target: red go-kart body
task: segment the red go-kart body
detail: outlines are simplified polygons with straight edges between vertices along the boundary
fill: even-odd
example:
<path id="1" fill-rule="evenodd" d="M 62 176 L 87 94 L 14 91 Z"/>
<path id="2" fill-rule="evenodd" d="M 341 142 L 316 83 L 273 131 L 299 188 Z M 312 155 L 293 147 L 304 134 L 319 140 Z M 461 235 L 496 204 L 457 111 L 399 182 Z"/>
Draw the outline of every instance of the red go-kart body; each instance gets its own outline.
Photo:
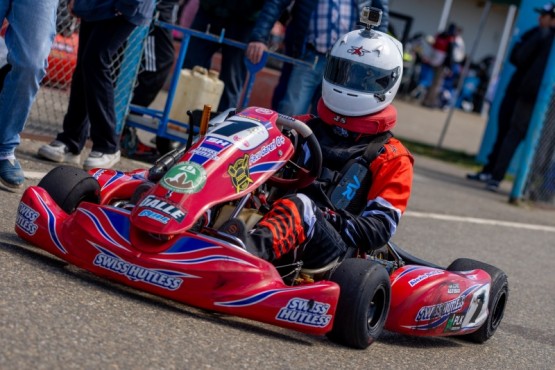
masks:
<path id="1" fill-rule="evenodd" d="M 340 285 L 332 280 L 309 280 L 291 285 L 286 283 L 274 265 L 251 254 L 231 239 L 222 238 L 217 232 L 201 232 L 196 227 L 216 204 L 234 202 L 257 190 L 293 156 L 295 145 L 277 126 L 278 114 L 270 110 L 252 107 L 218 125 L 195 143 L 164 176 L 133 204 L 119 206 L 118 200 L 130 199 L 138 186 L 146 182 L 148 170 L 141 169 L 130 172 L 96 169 L 88 172 L 100 185 L 100 203 L 83 201 L 71 212 L 64 211 L 47 190 L 40 186 L 31 186 L 24 192 L 19 207 L 15 230 L 21 238 L 70 263 L 96 274 L 132 287 L 197 307 L 251 319 L 312 334 L 324 334 L 332 331 L 341 294 Z M 458 272 L 427 266 L 406 264 L 395 269 L 390 273 L 391 303 L 385 326 L 388 330 L 405 334 L 430 336 L 459 335 L 476 331 L 487 320 L 492 278 L 482 269 Z"/>

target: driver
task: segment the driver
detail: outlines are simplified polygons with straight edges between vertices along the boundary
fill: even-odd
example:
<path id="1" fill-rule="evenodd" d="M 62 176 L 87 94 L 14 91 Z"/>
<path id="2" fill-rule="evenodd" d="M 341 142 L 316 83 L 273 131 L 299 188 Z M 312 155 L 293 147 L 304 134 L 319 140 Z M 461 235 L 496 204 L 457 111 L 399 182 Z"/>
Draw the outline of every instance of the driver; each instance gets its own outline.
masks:
<path id="1" fill-rule="evenodd" d="M 305 268 L 316 268 L 324 266 L 345 254 L 350 247 L 368 254 L 386 244 L 395 233 L 410 196 L 413 174 L 413 158 L 409 152 L 391 133 L 396 123 L 397 114 L 392 102 L 400 85 L 402 72 L 402 46 L 399 41 L 382 32 L 367 29 L 349 32 L 337 41 L 328 56 L 321 99 L 317 107 L 318 116 L 307 115 L 294 117 L 310 125 L 322 148 L 324 168 L 319 179 L 296 195 L 288 195 L 274 202 L 270 210 L 248 234 L 243 223 L 237 219 L 228 220 L 226 230 L 239 230 L 238 234 L 246 243 L 248 250 L 265 260 L 272 261 L 288 256 L 294 260 L 302 260 Z"/>

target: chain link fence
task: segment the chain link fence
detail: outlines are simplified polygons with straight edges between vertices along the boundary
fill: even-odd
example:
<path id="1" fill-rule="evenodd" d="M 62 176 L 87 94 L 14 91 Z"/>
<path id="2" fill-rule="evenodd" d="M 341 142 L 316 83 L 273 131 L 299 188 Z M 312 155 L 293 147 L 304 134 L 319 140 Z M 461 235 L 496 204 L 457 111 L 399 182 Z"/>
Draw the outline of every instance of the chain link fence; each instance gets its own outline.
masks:
<path id="1" fill-rule="evenodd" d="M 529 173 L 525 192 L 525 196 L 528 200 L 539 203 L 555 206 L 555 87 L 552 92 L 539 141 L 536 148 L 533 162 Z"/>
<path id="2" fill-rule="evenodd" d="M 79 21 L 68 12 L 67 7 L 68 0 L 61 0 L 57 11 L 56 34 L 48 60 L 48 66 L 47 73 L 40 88 L 26 124 L 24 132 L 37 135 L 55 137 L 58 132 L 62 131 L 62 124 L 68 105 L 72 76 L 76 65 L 79 36 Z M 130 36 L 125 46 L 113 58 L 111 68 L 112 81 L 115 88 L 115 105 L 118 127 L 122 127 L 121 121 L 125 119 L 138 72 L 145 39 L 149 31 L 149 27 L 137 27 Z"/>

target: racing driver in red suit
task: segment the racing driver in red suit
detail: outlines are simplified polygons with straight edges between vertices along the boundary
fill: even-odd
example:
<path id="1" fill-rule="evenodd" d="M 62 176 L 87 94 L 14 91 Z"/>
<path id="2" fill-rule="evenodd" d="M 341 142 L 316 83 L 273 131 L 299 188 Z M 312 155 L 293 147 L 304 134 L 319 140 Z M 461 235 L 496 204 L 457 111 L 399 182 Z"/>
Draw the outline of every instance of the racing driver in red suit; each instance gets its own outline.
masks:
<path id="1" fill-rule="evenodd" d="M 242 236 L 246 239 L 247 249 L 263 259 L 274 261 L 286 256 L 296 261 L 301 259 L 305 268 L 316 268 L 324 266 L 345 254 L 350 247 L 369 253 L 385 245 L 395 233 L 410 196 L 413 174 L 413 158 L 407 149 L 389 132 L 396 124 L 397 113 L 392 103 L 400 84 L 402 72 L 402 45 L 395 39 L 384 33 L 368 29 L 348 32 L 337 41 L 329 54 L 323 82 L 322 98 L 317 107 L 318 117 L 308 115 L 295 117 L 307 123 L 313 130 L 322 148 L 324 166 L 321 177 L 313 184 L 294 195 L 288 195 L 274 202 L 271 209 L 248 234 L 245 230 Z"/>

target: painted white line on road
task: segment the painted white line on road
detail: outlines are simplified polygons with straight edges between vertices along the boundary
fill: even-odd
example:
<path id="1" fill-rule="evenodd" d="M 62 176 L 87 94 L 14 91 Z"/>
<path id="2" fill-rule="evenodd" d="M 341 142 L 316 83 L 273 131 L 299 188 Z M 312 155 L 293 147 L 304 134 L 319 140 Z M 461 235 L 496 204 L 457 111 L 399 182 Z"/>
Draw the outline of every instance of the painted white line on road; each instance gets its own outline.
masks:
<path id="1" fill-rule="evenodd" d="M 42 179 L 46 174 L 45 172 L 26 171 L 24 171 L 25 175 L 25 178 L 29 179 L 38 180 Z"/>
<path id="2" fill-rule="evenodd" d="M 497 220 L 476 218 L 430 213 L 407 211 L 404 215 L 409 217 L 426 218 L 448 221 L 464 222 L 477 224 L 488 225 L 500 226 L 524 229 L 533 230 L 538 230 L 550 232 L 555 232 L 555 227 L 542 225 L 521 223 Z"/>

